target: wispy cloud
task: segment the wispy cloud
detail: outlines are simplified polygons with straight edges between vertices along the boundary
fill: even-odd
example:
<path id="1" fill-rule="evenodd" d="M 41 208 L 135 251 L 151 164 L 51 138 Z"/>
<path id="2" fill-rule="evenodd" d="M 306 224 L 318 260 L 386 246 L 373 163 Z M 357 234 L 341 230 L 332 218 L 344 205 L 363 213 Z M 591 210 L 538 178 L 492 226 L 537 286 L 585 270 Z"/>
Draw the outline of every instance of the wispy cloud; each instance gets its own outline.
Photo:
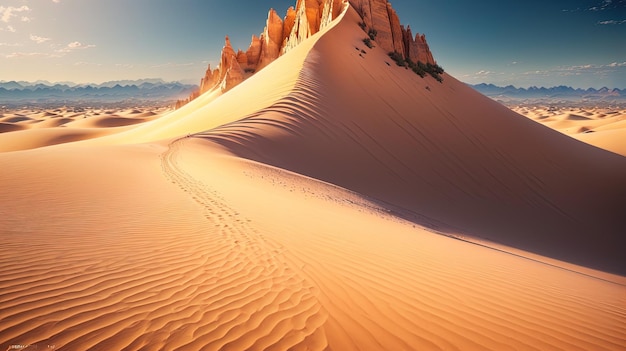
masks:
<path id="1" fill-rule="evenodd" d="M 48 38 L 47 38 L 31 34 L 29 39 L 39 44 L 41 44 L 50 40 L 52 39 Z"/>
<path id="2" fill-rule="evenodd" d="M 600 21 L 596 23 L 599 25 L 617 25 L 626 24 L 626 20 L 607 20 L 605 21 Z"/>
<path id="3" fill-rule="evenodd" d="M 587 11 L 596 12 L 626 8 L 626 0 L 604 0 L 600 1 L 597 1 L 595 5 L 590 7 L 571 9 L 563 9 L 562 12 L 572 12 Z"/>
<path id="4" fill-rule="evenodd" d="M 31 10 L 28 6 L 24 5 L 19 7 L 14 7 L 10 6 L 8 7 L 0 6 L 0 21 L 5 22 L 3 23 L 8 23 L 13 19 L 11 18 L 16 17 L 19 15 L 18 14 L 31 11 Z M 22 21 L 23 19 L 26 16 L 22 16 Z"/>
<path id="5" fill-rule="evenodd" d="M 163 68 L 182 67 L 186 67 L 195 65 L 196 64 L 192 62 L 190 63 L 173 63 L 169 62 L 171 63 L 160 64 L 151 66 L 151 68 Z"/>
<path id="6" fill-rule="evenodd" d="M 615 77 L 622 77 L 626 75 L 626 61 L 617 61 L 612 63 L 597 64 L 587 63 L 575 65 L 560 66 L 556 66 L 543 69 L 537 69 L 525 71 L 498 71 L 480 70 L 476 72 L 460 75 L 457 77 L 466 82 L 474 84 L 481 83 L 491 83 L 503 85 L 511 84 L 516 85 L 524 84 L 533 85 L 538 85 L 558 82 L 562 83 L 578 81 L 593 82 L 592 84 L 616 84 L 623 88 L 623 84 L 619 83 Z"/>
<path id="7" fill-rule="evenodd" d="M 15 52 L 7 54 L 1 55 L 0 56 L 7 59 L 30 58 L 59 58 L 63 57 L 72 52 L 78 50 L 87 49 L 95 47 L 95 45 L 87 45 L 77 41 L 73 41 L 59 49 L 54 50 L 55 45 L 52 45 L 53 52 Z M 40 36 L 32 35 L 31 34 L 30 39 L 40 44 L 50 40 L 50 38 L 38 37 Z"/>
<path id="8" fill-rule="evenodd" d="M 75 42 L 71 42 L 64 47 L 56 50 L 56 52 L 61 53 L 68 53 L 76 50 L 87 49 L 96 47 L 95 45 L 91 44 L 87 45 L 77 41 L 73 41 Z"/>
<path id="9" fill-rule="evenodd" d="M 77 66 L 95 66 L 99 67 L 103 65 L 100 63 L 87 62 L 83 61 L 78 61 L 80 62 L 76 62 L 72 65 Z"/>
<path id="10" fill-rule="evenodd" d="M 600 76 L 607 75 L 623 70 L 626 66 L 626 62 L 615 62 L 607 64 L 586 64 L 580 65 L 558 66 L 554 68 L 545 70 L 538 70 L 523 72 L 522 75 L 529 76 L 533 76 L 537 75 L 544 76 L 556 76 L 565 77 L 569 76 L 592 75 Z"/>
<path id="11" fill-rule="evenodd" d="M 592 7 L 587 10 L 592 11 L 601 11 L 609 9 L 614 7 L 615 4 L 614 4 L 613 0 L 603 0 L 600 4 Z M 619 0 L 617 3 L 619 4 Z"/>
<path id="12" fill-rule="evenodd" d="M 5 58 L 10 59 L 32 58 L 37 58 L 35 57 L 44 58 L 58 58 L 62 56 L 58 54 L 45 53 L 39 52 L 14 52 L 9 54 L 3 55 Z"/>
<path id="13" fill-rule="evenodd" d="M 607 65 L 607 67 L 614 67 L 612 68 L 619 67 L 626 67 L 626 60 L 625 62 L 617 63 L 619 62 L 614 62 Z"/>

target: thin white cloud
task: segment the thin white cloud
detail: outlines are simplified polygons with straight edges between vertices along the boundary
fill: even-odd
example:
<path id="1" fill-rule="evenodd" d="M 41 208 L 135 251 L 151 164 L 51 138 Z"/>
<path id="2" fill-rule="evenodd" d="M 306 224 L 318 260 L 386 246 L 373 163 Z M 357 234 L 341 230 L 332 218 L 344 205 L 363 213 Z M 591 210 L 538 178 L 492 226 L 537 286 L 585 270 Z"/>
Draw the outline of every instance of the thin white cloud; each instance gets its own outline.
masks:
<path id="1" fill-rule="evenodd" d="M 59 3 L 62 1 L 58 0 L 51 0 L 55 3 Z"/>
<path id="2" fill-rule="evenodd" d="M 103 65 L 99 63 L 86 62 L 84 61 L 78 61 L 80 62 L 76 62 L 72 65 L 77 66 L 95 66 L 99 67 Z"/>
<path id="3" fill-rule="evenodd" d="M 599 5 L 589 8 L 589 11 L 602 11 L 611 8 L 613 4 L 613 1 L 611 0 L 603 0 Z"/>
<path id="4" fill-rule="evenodd" d="M 71 42 L 64 47 L 60 49 L 56 50 L 56 52 L 61 53 L 68 53 L 76 50 L 94 48 L 95 46 L 96 45 L 89 44 L 87 45 L 77 41 L 73 41 L 75 42 Z"/>
<path id="5" fill-rule="evenodd" d="M 9 23 L 13 17 L 17 17 L 19 13 L 28 12 L 31 10 L 28 6 L 24 5 L 19 7 L 14 7 L 10 6 L 8 7 L 0 6 L 0 21 L 7 23 Z"/>
<path id="6" fill-rule="evenodd" d="M 55 54 L 36 52 L 14 52 L 3 56 L 8 59 L 31 58 L 35 57 L 48 58 L 57 58 L 62 56 Z"/>
<path id="7" fill-rule="evenodd" d="M 563 9 L 562 12 L 577 12 L 584 11 L 597 12 L 611 10 L 622 9 L 626 8 L 626 0 L 604 0 L 600 1 L 596 1 L 596 5 L 590 7 L 571 9 Z"/>
<path id="8" fill-rule="evenodd" d="M 52 39 L 48 38 L 47 38 L 31 34 L 29 39 L 39 44 L 41 44 L 50 40 Z"/>
<path id="9" fill-rule="evenodd" d="M 617 25 L 626 24 L 626 20 L 607 20 L 605 21 L 600 21 L 596 23 L 599 25 Z"/>
<path id="10" fill-rule="evenodd" d="M 570 66 L 562 66 L 557 68 L 557 70 L 566 71 L 588 71 L 605 69 L 610 68 L 626 67 L 626 62 L 615 62 L 601 65 L 593 64 L 576 65 Z"/>
<path id="11" fill-rule="evenodd" d="M 609 67 L 626 67 L 626 61 L 624 62 L 620 62 L 622 63 L 616 62 L 614 62 L 607 65 Z"/>
<path id="12" fill-rule="evenodd" d="M 182 67 L 186 67 L 195 65 L 196 64 L 192 62 L 190 63 L 170 63 L 172 62 L 168 63 L 150 66 L 150 68 L 163 68 Z"/>

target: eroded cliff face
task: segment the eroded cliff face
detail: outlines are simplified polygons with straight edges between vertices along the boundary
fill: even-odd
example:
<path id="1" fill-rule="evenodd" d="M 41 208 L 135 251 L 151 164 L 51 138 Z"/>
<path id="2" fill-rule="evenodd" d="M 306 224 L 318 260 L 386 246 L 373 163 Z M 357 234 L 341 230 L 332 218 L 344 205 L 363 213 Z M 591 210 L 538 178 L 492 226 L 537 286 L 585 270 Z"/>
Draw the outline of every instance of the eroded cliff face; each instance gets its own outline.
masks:
<path id="1" fill-rule="evenodd" d="M 253 35 L 247 51 L 234 51 L 228 38 L 223 48 L 219 66 L 213 70 L 209 66 L 197 92 L 193 93 L 188 99 L 177 102 L 176 109 L 209 91 L 217 91 L 226 92 L 249 77 L 330 24 L 341 12 L 343 7 L 348 3 L 359 13 L 365 25 L 365 31 L 374 30 L 376 34 L 375 42 L 385 51 L 399 53 L 415 62 L 436 63 L 423 35 L 417 34 L 414 38 L 410 28 L 402 26 L 398 16 L 388 0 L 297 0 L 296 6 L 288 9 L 283 20 L 274 9 L 270 9 L 264 30 L 259 36 Z"/>
<path id="2" fill-rule="evenodd" d="M 349 0 L 350 4 L 359 14 L 362 18 L 366 31 L 375 30 L 377 33 L 375 41 L 383 50 L 390 52 L 397 52 L 410 59 L 414 62 L 420 61 L 424 63 L 436 64 L 432 54 L 426 41 L 425 36 L 418 33 L 414 38 L 409 26 L 405 29 L 400 23 L 398 15 L 387 0 Z"/>

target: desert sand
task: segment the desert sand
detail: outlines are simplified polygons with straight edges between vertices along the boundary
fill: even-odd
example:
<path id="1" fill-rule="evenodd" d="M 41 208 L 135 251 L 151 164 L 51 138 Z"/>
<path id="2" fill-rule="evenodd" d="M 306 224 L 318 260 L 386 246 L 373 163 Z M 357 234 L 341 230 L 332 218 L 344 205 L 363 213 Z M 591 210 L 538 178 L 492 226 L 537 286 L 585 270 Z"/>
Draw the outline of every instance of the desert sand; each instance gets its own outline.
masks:
<path id="1" fill-rule="evenodd" d="M 542 106 L 513 106 L 513 110 L 533 120 L 541 123 L 574 138 L 595 146 L 621 155 L 626 157 L 626 110 L 618 106 L 614 107 L 607 107 L 589 106 L 573 108 Z"/>
<path id="2" fill-rule="evenodd" d="M 104 111 L 82 118 L 63 111 L 60 117 L 15 112 L 1 116 L 0 149 L 0 350 L 18 345 L 71 350 L 622 350 L 626 342 L 626 262 L 625 258 L 626 157 L 583 142 L 527 118 L 479 94 L 445 73 L 443 84 L 396 67 L 383 50 L 365 48 L 357 12 L 348 6 L 332 24 L 222 96 L 203 96 L 170 113 L 143 115 L 141 111 Z M 587 122 L 598 133 L 621 130 L 619 120 L 607 124 Z M 625 148 L 618 137 L 612 141 L 587 141 L 597 146 Z"/>
<path id="3" fill-rule="evenodd" d="M 92 108 L 64 108 L 34 110 L 30 109 L 0 111 L 0 152 L 23 150 L 99 137 L 120 132 L 138 124 L 157 119 L 172 110 L 168 107 L 150 108 L 139 107 L 124 110 Z M 21 133 L 8 133 L 18 131 Z"/>

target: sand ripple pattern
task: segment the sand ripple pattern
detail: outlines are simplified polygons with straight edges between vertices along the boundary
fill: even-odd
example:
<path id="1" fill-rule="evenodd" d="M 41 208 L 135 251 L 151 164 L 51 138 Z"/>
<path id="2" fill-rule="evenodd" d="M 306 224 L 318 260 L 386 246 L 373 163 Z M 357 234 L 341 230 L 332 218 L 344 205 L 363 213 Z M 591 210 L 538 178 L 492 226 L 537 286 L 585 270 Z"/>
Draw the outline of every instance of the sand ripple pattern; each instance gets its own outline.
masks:
<path id="1" fill-rule="evenodd" d="M 40 350 L 50 346 L 62 350 L 279 350 L 296 349 L 323 350 L 328 346 L 322 328 L 327 317 L 316 297 L 317 289 L 297 271 L 297 267 L 286 260 L 283 247 L 264 238 L 249 222 L 221 199 L 218 193 L 191 177 L 177 165 L 182 141 L 171 143 L 171 148 L 161 156 L 162 166 L 154 162 L 174 184 L 169 189 L 166 180 L 157 183 L 168 199 L 163 206 L 153 201 L 147 214 L 139 207 L 137 213 L 120 214 L 119 224 L 112 224 L 104 231 L 102 223 L 90 222 L 91 210 L 82 208 L 84 221 L 62 222 L 59 226 L 33 230 L 1 226 L 3 242 L 0 249 L 0 351 L 16 345 L 32 345 Z M 81 204 L 59 203 L 56 210 L 62 213 L 81 210 Z M 182 195 L 176 186 L 185 191 L 196 203 Z M 150 220 L 142 224 L 137 218 L 148 215 Z M 174 204 L 170 204 L 173 194 L 180 195 Z M 151 202 L 159 197 L 150 195 Z"/>
<path id="2" fill-rule="evenodd" d="M 167 177 L 184 191 L 190 194 L 197 203 L 204 207 L 205 216 L 210 225 L 214 226 L 216 230 L 213 235 L 221 242 L 228 245 L 228 259 L 224 260 L 223 271 L 216 275 L 215 290 L 220 292 L 222 283 L 231 292 L 229 298 L 216 303 L 216 313 L 229 315 L 234 318 L 221 323 L 219 319 L 213 324 L 203 328 L 204 336 L 193 343 L 193 349 L 221 350 L 226 349 L 272 350 L 291 349 L 324 350 L 328 345 L 321 327 L 328 317 L 316 298 L 318 291 L 284 255 L 286 248 L 267 238 L 260 232 L 252 227 L 249 221 L 224 201 L 217 192 L 202 182 L 193 178 L 178 163 L 178 155 L 185 138 L 170 143 L 168 151 L 162 155 L 163 170 Z M 246 278 L 234 277 L 244 273 Z"/>

